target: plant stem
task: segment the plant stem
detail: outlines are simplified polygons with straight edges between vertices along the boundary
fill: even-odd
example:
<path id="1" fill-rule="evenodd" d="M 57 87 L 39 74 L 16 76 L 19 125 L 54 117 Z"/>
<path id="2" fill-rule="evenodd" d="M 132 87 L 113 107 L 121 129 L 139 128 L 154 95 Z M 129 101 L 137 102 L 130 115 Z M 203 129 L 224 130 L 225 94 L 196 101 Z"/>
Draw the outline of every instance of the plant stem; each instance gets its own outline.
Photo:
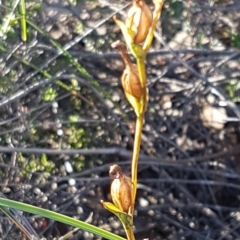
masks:
<path id="1" fill-rule="evenodd" d="M 127 50 L 126 45 L 123 44 L 119 41 L 115 42 L 114 41 L 114 45 L 112 45 L 112 47 L 117 48 L 124 62 L 126 69 L 127 67 L 130 71 L 133 65 L 130 58 L 129 57 L 127 53 Z"/>
<path id="2" fill-rule="evenodd" d="M 135 240 L 135 237 L 133 231 L 133 227 L 128 228 L 126 227 L 125 226 L 126 225 L 123 225 L 125 229 L 125 230 L 127 237 L 128 240 Z"/>
<path id="3" fill-rule="evenodd" d="M 138 71 L 140 80 L 142 87 L 142 88 L 146 88 L 146 84 L 147 78 L 146 80 L 145 64 L 145 57 L 140 57 L 142 58 L 138 58 L 136 59 L 137 63 Z"/>
<path id="4" fill-rule="evenodd" d="M 139 77 L 143 90 L 144 88 L 144 93 L 141 100 L 141 110 L 139 116 L 137 116 L 136 120 L 135 133 L 134 144 L 132 160 L 132 167 L 131 165 L 132 175 L 133 191 L 132 199 L 133 201 L 132 206 L 130 210 L 130 214 L 133 219 L 134 211 L 134 206 L 136 197 L 138 176 L 137 178 L 138 170 L 138 163 L 140 151 L 141 142 L 141 138 L 144 120 L 144 116 L 147 104 L 147 92 L 146 81 L 145 62 L 144 64 L 145 57 L 140 57 L 136 59 L 138 69 Z"/>
<path id="5" fill-rule="evenodd" d="M 21 35 L 22 41 L 26 42 L 27 40 L 27 28 L 26 19 L 26 15 L 25 0 L 21 0 L 20 2 L 19 9 L 20 17 L 21 31 Z"/>
<path id="6" fill-rule="evenodd" d="M 137 182 L 138 166 L 139 152 L 140 154 L 141 138 L 143 125 L 144 119 L 144 115 L 140 115 L 142 116 L 137 117 L 136 122 L 135 133 L 134 144 L 132 162 L 132 168 L 131 166 L 132 174 L 133 192 L 133 203 L 130 213 L 133 219 L 134 209 L 134 205 L 136 196 L 137 188 Z"/>

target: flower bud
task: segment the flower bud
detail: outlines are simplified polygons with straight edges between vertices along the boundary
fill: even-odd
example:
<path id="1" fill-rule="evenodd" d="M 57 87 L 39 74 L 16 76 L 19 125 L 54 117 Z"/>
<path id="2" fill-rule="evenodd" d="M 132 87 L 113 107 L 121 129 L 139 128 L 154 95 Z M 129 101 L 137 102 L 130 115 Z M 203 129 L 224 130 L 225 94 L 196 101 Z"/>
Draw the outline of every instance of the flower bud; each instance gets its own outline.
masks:
<path id="1" fill-rule="evenodd" d="M 127 49 L 125 45 L 119 41 L 117 41 L 111 44 L 112 48 L 117 48 L 120 52 L 125 64 L 125 69 L 122 75 L 121 79 L 122 87 L 123 87 L 125 94 L 126 92 L 128 93 L 134 97 L 136 98 L 140 98 L 143 94 L 143 90 L 139 77 L 138 70 L 136 65 L 132 63 L 128 55 L 127 54 Z"/>
<path id="2" fill-rule="evenodd" d="M 111 185 L 111 196 L 114 203 L 121 211 L 128 213 L 130 206 L 131 208 L 132 202 L 132 183 L 130 179 L 123 172 L 120 166 L 119 166 L 115 164 L 110 167 L 109 173 L 110 177 L 114 179 Z"/>
<path id="3" fill-rule="evenodd" d="M 126 21 L 126 26 L 131 32 L 134 38 L 134 43 L 138 44 L 142 42 L 146 39 L 147 35 L 152 24 L 153 18 L 151 10 L 144 0 L 135 0 L 133 3 L 132 7 L 129 9 L 128 14 Z"/>
<path id="4" fill-rule="evenodd" d="M 122 78 L 121 76 L 121 81 L 124 91 L 128 93 L 137 98 L 139 98 L 141 97 L 143 93 L 143 89 L 140 82 L 136 65 L 135 65 L 130 69 L 126 68 L 123 73 Z"/>

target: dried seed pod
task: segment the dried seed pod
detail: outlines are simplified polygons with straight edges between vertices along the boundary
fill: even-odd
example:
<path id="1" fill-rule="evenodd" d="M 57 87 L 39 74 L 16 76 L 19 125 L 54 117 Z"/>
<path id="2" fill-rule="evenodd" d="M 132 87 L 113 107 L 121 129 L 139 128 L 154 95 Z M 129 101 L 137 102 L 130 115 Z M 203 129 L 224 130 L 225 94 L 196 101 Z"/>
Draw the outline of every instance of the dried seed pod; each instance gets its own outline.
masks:
<path id="1" fill-rule="evenodd" d="M 145 2 L 144 0 L 135 0 L 133 3 L 132 7 L 129 9 L 128 14 L 125 25 L 130 30 L 134 37 L 134 43 L 138 44 L 142 42 L 146 39 L 147 35 L 152 24 L 153 19 L 152 12 L 150 8 Z"/>
<path id="2" fill-rule="evenodd" d="M 136 65 L 132 63 L 128 55 L 127 54 L 127 49 L 125 45 L 119 41 L 113 42 L 111 46 L 118 49 L 124 61 L 125 65 L 125 69 L 122 75 L 121 80 L 121 81 L 125 94 L 126 92 L 133 96 L 137 98 L 140 98 L 143 94 L 143 88 L 142 88 L 138 73 L 138 70 Z"/>
<path id="3" fill-rule="evenodd" d="M 128 213 L 130 206 L 131 208 L 132 202 L 132 183 L 130 179 L 123 172 L 120 166 L 119 166 L 115 164 L 110 167 L 109 173 L 110 177 L 114 179 L 111 185 L 111 196 L 114 203 L 121 211 Z"/>

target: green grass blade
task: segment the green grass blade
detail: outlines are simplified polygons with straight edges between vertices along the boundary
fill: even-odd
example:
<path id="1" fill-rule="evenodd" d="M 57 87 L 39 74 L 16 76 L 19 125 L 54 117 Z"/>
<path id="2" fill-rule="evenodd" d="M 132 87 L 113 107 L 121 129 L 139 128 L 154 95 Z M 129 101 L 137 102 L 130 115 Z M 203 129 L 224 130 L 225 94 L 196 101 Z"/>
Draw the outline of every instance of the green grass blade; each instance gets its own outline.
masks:
<path id="1" fill-rule="evenodd" d="M 19 4 L 19 11 L 20 19 L 21 31 L 21 35 L 22 41 L 25 41 L 23 42 L 27 41 L 27 28 L 26 19 L 26 15 L 25 0 L 21 0 Z"/>
<path id="2" fill-rule="evenodd" d="M 14 57 L 25 65 L 32 68 L 33 69 L 37 71 L 43 75 L 43 76 L 47 78 L 51 78 L 52 76 L 48 71 L 39 69 L 39 68 L 30 62 L 17 56 L 16 54 L 12 54 Z M 69 86 L 62 81 L 58 80 L 57 79 L 55 83 L 62 88 L 69 92 L 73 93 L 74 90 L 72 86 Z M 0 51 L 11 54 L 11 51 L 8 51 L 4 46 L 0 44 Z"/>
<path id="3" fill-rule="evenodd" d="M 48 210 L 37 207 L 27 204 L 7 199 L 1 198 L 0 199 L 0 205 L 2 206 L 11 208 L 37 215 L 41 216 L 70 225 L 81 229 L 92 233 L 110 240 L 126 240 L 126 239 L 107 231 L 92 225 L 76 219 L 69 217 L 65 215 L 61 214 Z"/>
<path id="4" fill-rule="evenodd" d="M 85 68 L 81 66 L 77 60 L 72 57 L 70 53 L 63 48 L 58 42 L 54 40 L 45 32 L 36 25 L 30 21 L 27 20 L 28 24 L 30 25 L 36 30 L 44 36 L 48 38 L 52 45 L 56 47 L 58 50 L 62 52 L 62 53 L 68 60 L 78 71 L 81 74 L 87 79 L 90 81 L 93 86 L 102 92 L 104 92 L 103 91 L 100 86 L 98 82 L 94 80 L 90 74 Z"/>

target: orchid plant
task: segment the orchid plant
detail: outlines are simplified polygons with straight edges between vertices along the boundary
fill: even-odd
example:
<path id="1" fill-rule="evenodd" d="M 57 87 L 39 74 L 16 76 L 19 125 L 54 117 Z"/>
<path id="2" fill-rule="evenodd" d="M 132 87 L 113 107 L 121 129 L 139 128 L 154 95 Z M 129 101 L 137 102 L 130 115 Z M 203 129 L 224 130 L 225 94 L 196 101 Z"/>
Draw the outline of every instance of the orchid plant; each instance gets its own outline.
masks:
<path id="1" fill-rule="evenodd" d="M 111 166 L 109 173 L 113 180 L 111 186 L 111 196 L 114 204 L 107 202 L 101 201 L 104 207 L 119 217 L 125 230 L 128 240 L 135 240 L 133 229 L 134 208 L 137 189 L 137 182 L 138 162 L 140 150 L 142 129 L 143 129 L 144 117 L 147 108 L 148 98 L 147 80 L 145 66 L 145 61 L 146 55 L 151 45 L 156 27 L 157 22 L 160 17 L 163 5 L 165 0 L 152 0 L 155 6 L 153 13 L 145 0 L 134 0 L 132 5 L 129 10 L 125 22 L 122 21 L 114 17 L 114 21 L 120 28 L 125 40 L 125 44 L 118 40 L 111 45 L 118 50 L 124 62 L 125 66 L 121 79 L 121 81 L 125 96 L 135 112 L 136 116 L 136 124 L 131 171 L 131 179 L 124 174 L 120 166 L 116 165 Z M 136 60 L 136 64 L 131 62 L 130 56 L 129 58 L 127 51 L 128 48 Z"/>

